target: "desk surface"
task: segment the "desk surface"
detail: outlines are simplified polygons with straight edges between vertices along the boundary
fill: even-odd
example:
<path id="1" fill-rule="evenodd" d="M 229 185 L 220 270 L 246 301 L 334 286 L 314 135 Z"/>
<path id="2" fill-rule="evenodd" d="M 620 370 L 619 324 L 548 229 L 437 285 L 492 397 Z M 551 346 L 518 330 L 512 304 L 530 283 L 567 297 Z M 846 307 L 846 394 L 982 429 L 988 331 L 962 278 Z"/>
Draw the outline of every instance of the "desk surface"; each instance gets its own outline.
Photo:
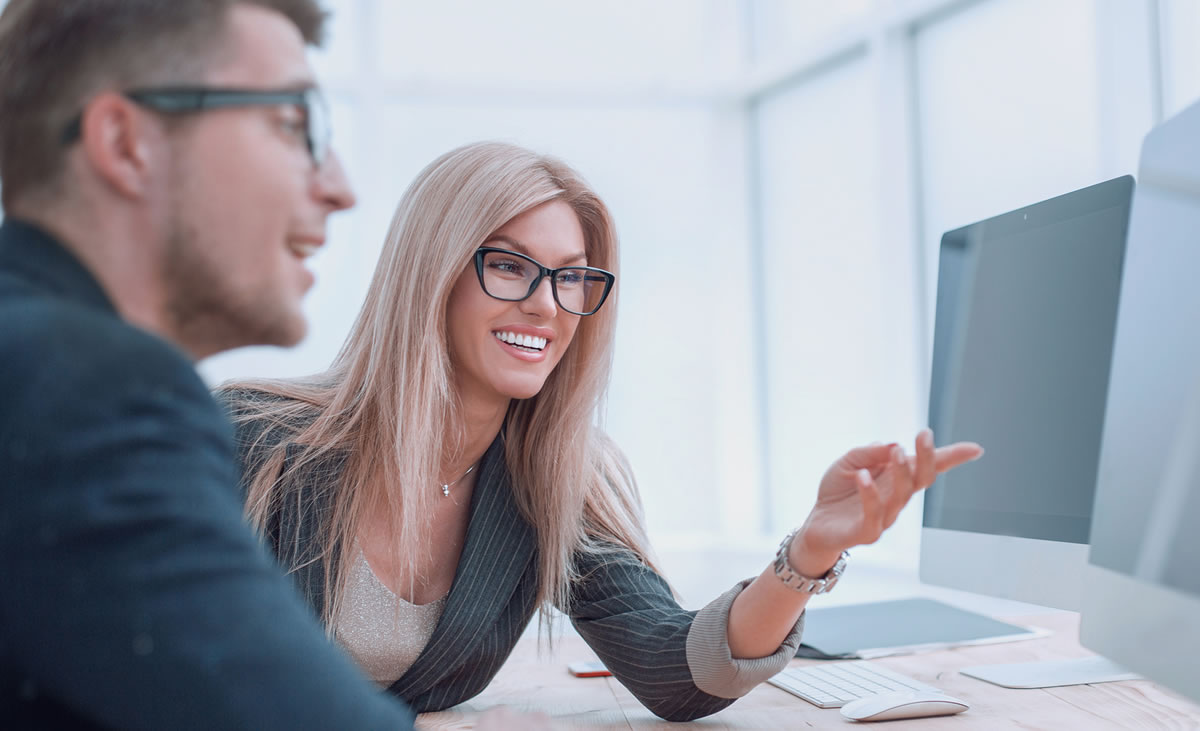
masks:
<path id="1" fill-rule="evenodd" d="M 980 664 L 1074 658 L 1091 655 L 1078 644 L 1078 614 L 1064 612 L 1007 619 L 1016 624 L 1044 627 L 1054 633 L 1048 637 L 1005 644 L 966 647 L 874 661 L 937 687 L 972 704 L 969 711 L 953 716 L 887 722 L 881 729 L 941 728 L 946 729 L 1200 729 L 1200 707 L 1145 680 L 1029 690 L 1005 689 L 958 673 L 959 668 Z M 567 662 L 596 658 L 580 637 L 571 634 L 556 641 L 553 650 L 539 653 L 537 637 L 524 636 L 492 684 L 478 697 L 444 712 L 423 714 L 418 720 L 418 729 L 471 729 L 479 713 L 494 706 L 508 706 L 517 711 L 542 711 L 551 717 L 555 729 L 735 729 L 850 728 L 837 709 L 820 709 L 765 683 L 718 714 L 684 725 L 666 722 L 654 716 L 613 678 L 576 678 L 566 673 Z M 792 665 L 812 663 L 797 659 Z"/>

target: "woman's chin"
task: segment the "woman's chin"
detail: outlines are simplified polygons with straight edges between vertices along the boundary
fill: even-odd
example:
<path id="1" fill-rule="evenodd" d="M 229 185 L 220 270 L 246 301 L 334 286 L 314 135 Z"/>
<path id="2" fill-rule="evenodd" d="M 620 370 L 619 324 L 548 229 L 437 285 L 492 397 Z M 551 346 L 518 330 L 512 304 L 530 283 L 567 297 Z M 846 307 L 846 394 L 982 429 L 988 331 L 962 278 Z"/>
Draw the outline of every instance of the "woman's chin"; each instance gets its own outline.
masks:
<path id="1" fill-rule="evenodd" d="M 536 382 L 525 382 L 505 384 L 505 387 L 499 390 L 510 399 L 517 400 L 525 400 L 535 397 L 542 389 L 544 382 L 540 380 Z"/>

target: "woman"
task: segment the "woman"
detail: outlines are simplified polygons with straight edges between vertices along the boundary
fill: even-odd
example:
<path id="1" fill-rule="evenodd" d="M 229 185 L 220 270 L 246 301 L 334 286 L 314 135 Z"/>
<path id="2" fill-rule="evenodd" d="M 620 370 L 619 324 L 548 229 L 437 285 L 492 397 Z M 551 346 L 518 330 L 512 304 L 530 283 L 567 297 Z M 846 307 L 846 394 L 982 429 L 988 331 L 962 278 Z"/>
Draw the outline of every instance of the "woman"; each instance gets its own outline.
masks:
<path id="1" fill-rule="evenodd" d="M 329 371 L 300 380 L 229 384 L 221 391 L 236 422 L 248 513 L 329 629 L 373 678 L 421 712 L 455 705 L 480 692 L 497 672 L 535 611 L 559 607 L 615 675 L 654 713 L 675 721 L 713 714 L 783 667 L 799 645 L 802 609 L 813 587 L 792 575 L 822 578 L 849 546 L 875 541 L 915 491 L 941 471 L 979 455 L 978 446 L 963 444 L 934 451 L 930 434 L 919 435 L 914 458 L 894 444 L 854 449 L 829 469 L 810 519 L 781 546 L 779 566 L 739 584 L 698 612 L 682 611 L 653 564 L 634 481 L 620 452 L 592 422 L 609 377 L 616 309 L 617 243 L 607 208 L 570 167 L 512 145 L 482 142 L 449 152 L 422 171 L 399 203 L 362 312 Z"/>

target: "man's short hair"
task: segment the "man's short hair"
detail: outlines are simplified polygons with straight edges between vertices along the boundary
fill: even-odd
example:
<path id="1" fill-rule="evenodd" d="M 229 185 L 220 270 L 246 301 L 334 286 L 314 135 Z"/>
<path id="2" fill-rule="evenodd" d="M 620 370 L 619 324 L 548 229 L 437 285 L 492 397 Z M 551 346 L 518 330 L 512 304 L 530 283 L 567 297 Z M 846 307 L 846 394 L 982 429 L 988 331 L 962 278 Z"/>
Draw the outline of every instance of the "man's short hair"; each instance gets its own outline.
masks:
<path id="1" fill-rule="evenodd" d="M 63 172 L 66 151 L 61 133 L 92 95 L 106 89 L 123 89 L 192 80 L 220 50 L 230 9 L 239 4 L 256 5 L 279 12 L 296 25 L 307 44 L 321 45 L 326 14 L 316 0 L 10 0 L 0 17 L 0 180 L 5 208 L 28 192 L 52 188 Z"/>

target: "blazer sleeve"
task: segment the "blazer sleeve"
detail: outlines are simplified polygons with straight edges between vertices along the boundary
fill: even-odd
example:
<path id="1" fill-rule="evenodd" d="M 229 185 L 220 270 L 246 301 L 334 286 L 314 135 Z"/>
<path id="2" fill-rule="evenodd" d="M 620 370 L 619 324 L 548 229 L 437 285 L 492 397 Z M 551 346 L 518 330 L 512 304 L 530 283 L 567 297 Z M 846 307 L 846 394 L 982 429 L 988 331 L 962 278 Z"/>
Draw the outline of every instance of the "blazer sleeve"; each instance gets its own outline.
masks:
<path id="1" fill-rule="evenodd" d="M 743 581 L 699 611 L 684 611 L 676 602 L 666 581 L 627 550 L 617 548 L 607 554 L 578 557 L 579 580 L 575 584 L 569 611 L 574 626 L 618 680 L 655 714 L 670 721 L 688 721 L 718 712 L 787 665 L 799 645 L 802 619 L 775 653 L 765 658 L 735 660 L 729 651 L 726 630 L 729 609 L 737 595 L 749 582 Z"/>
<path id="2" fill-rule="evenodd" d="M 153 338 L 95 326 L 70 329 L 52 324 L 23 333 L 21 357 L 0 360 L 0 461 L 5 473 L 0 489 L 0 560 L 5 579 L 0 595 L 0 646 L 6 667 L 21 679 L 23 697 L 61 704 L 105 727 L 195 729 L 412 728 L 412 715 L 402 704 L 379 693 L 325 637 L 323 631 L 241 518 L 228 424 L 185 357 Z"/>

